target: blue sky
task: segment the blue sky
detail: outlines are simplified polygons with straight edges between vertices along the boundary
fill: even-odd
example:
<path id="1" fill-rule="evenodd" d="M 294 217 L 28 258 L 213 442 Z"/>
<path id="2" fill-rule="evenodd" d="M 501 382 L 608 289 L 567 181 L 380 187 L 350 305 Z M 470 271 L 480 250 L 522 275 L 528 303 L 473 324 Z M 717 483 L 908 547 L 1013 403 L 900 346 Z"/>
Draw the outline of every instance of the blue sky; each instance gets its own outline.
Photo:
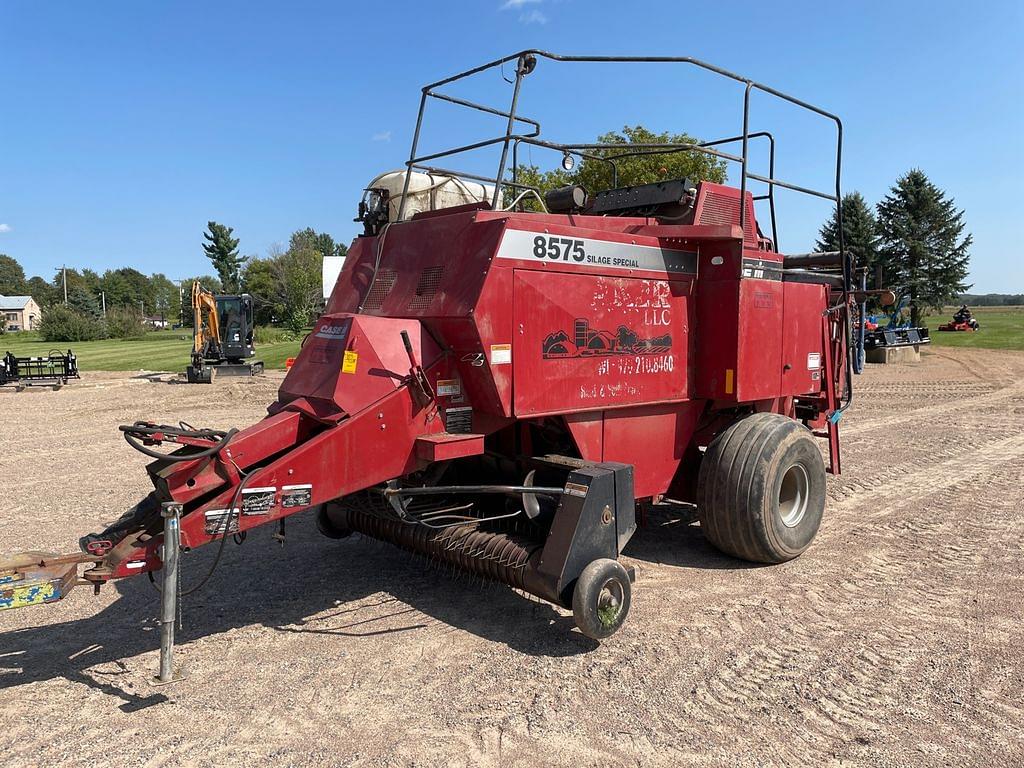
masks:
<path id="1" fill-rule="evenodd" d="M 348 242 L 358 229 L 352 220 L 362 187 L 378 172 L 398 167 L 407 155 L 422 84 L 528 46 L 575 54 L 689 55 L 709 61 L 818 104 L 844 118 L 844 191 L 857 189 L 875 203 L 902 172 L 918 166 L 956 198 L 975 237 L 971 274 L 977 292 L 1024 292 L 1020 239 L 1024 133 L 1024 12 L 1019 2 L 766 3 L 588 2 L 577 0 L 352 3 L 346 2 L 40 2 L 0 0 L 0 251 L 16 257 L 30 273 L 49 277 L 60 263 L 99 270 L 126 265 L 176 278 L 210 271 L 199 244 L 207 219 L 233 225 L 244 252 L 261 255 L 296 229 L 311 226 Z M 541 118 L 546 138 L 584 141 L 628 123 L 709 137 L 739 132 L 740 91 L 689 69 L 542 66 L 525 82 L 522 109 Z M 772 130 L 779 140 L 778 177 L 823 188 L 830 182 L 833 131 L 822 122 L 755 99 L 750 128 Z M 828 205 L 780 195 L 780 245 L 790 253 L 810 248 Z M 492 134 L 496 125 L 441 110 L 428 113 L 425 141 L 430 148 Z M 508 98 L 507 86 L 493 75 L 460 91 L 500 103 Z M 557 160 L 537 151 L 531 159 L 539 165 Z M 481 167 L 496 168 L 496 159 L 480 158 Z"/>

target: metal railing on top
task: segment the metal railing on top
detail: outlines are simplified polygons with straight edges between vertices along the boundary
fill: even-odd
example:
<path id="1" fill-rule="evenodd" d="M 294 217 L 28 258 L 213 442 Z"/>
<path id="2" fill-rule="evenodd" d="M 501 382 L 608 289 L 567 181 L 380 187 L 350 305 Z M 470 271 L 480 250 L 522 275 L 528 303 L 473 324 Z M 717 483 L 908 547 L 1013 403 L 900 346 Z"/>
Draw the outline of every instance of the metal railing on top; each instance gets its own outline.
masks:
<path id="1" fill-rule="evenodd" d="M 745 200 L 749 179 L 766 184 L 768 192 L 753 199 L 769 201 L 773 246 L 779 250 L 774 191 L 777 187 L 835 202 L 837 212 L 840 207 L 843 128 L 841 119 L 832 113 L 771 87 L 692 57 L 640 56 L 567 56 L 534 49 L 511 54 L 432 83 L 423 87 L 397 219 L 401 221 L 406 207 L 412 171 L 417 170 L 456 176 L 494 184 L 491 206 L 497 210 L 504 186 L 513 189 L 536 189 L 517 181 L 519 144 L 543 147 L 611 164 L 613 185 L 618 177 L 617 160 L 641 154 L 667 154 L 677 152 L 699 152 L 740 165 L 740 201 Z M 673 64 L 690 65 L 744 85 L 742 131 L 739 135 L 700 143 L 652 144 L 563 144 L 541 140 L 540 121 L 516 113 L 523 81 L 536 67 L 539 59 L 568 63 Z M 834 189 L 827 192 L 795 184 L 775 177 L 775 138 L 767 131 L 750 132 L 750 98 L 753 91 L 759 91 L 818 115 L 834 123 L 836 130 L 835 170 Z M 504 135 L 421 156 L 417 154 L 428 99 L 435 99 L 505 118 L 506 126 Z M 516 65 L 510 105 L 506 111 L 439 92 L 439 88 L 514 61 Z M 449 170 L 426 164 L 444 158 L 497 145 L 501 146 L 500 162 L 495 177 Z M 769 143 L 769 165 L 768 176 L 749 171 L 749 144 L 755 138 L 766 138 Z M 841 214 L 837 217 L 837 242 L 843 273 L 844 303 L 848 308 L 853 266 L 846 250 Z M 742 144 L 739 155 L 722 151 L 715 147 L 735 143 Z M 512 180 L 505 179 L 510 147 L 513 154 Z M 745 231 L 746 205 L 740 204 L 739 226 Z M 516 133 L 517 122 L 533 127 L 530 133 Z M 848 397 L 840 412 L 852 402 L 852 387 L 848 379 Z"/>

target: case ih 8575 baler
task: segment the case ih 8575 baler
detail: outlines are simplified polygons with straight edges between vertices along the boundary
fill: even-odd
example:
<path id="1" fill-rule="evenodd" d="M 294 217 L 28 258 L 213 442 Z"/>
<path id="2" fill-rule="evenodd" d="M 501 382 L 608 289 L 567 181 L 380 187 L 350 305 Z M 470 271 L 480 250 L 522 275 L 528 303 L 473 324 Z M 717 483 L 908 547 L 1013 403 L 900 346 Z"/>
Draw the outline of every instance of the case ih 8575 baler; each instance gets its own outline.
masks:
<path id="1" fill-rule="evenodd" d="M 385 183 L 367 190 L 359 214 L 367 231 L 354 242 L 326 309 L 296 359 L 265 419 L 243 430 L 222 432 L 144 423 L 121 428 L 130 444 L 154 458 L 147 468 L 155 490 L 109 529 L 81 539 L 81 553 L 50 557 L 27 554 L 6 562 L 7 605 L 58 600 L 77 579 L 94 585 L 163 568 L 165 530 L 185 551 L 312 508 L 322 533 L 339 538 L 356 531 L 572 609 L 581 632 L 602 639 L 622 625 L 630 606 L 632 573 L 617 560 L 636 529 L 638 505 L 670 499 L 694 504 L 706 537 L 726 554 L 770 564 L 794 558 L 809 546 L 820 524 L 825 500 L 826 466 L 816 436 L 827 442 L 829 472 L 839 472 L 838 420 L 851 397 L 848 354 L 851 265 L 843 253 L 782 256 L 775 231 L 775 189 L 782 187 L 837 202 L 841 126 L 838 118 L 777 91 L 691 59 L 564 57 L 533 50 L 513 55 L 425 87 L 411 153 L 399 190 Z M 700 67 L 737 82 L 743 95 L 743 134 L 700 144 L 617 145 L 561 144 L 540 139 L 540 124 L 517 113 L 520 88 L 540 62 L 662 63 Z M 748 169 L 748 145 L 760 138 L 775 156 L 771 134 L 747 131 L 752 92 L 762 92 L 833 121 L 837 132 L 836 187 L 825 192 L 806 189 Z M 617 185 L 617 159 L 632 153 L 702 152 L 739 164 L 738 186 L 676 179 L 629 188 Z M 609 188 L 594 194 L 573 186 L 541 195 L 515 178 L 521 145 L 608 166 Z M 496 138 L 425 155 L 419 147 L 425 106 L 437 100 L 485 113 L 506 126 Z M 496 76 L 503 65 L 515 68 L 510 107 L 487 107 L 441 91 L 450 83 L 485 72 Z M 429 163 L 489 147 L 501 156 L 494 177 L 449 171 Z M 483 201 L 445 208 L 435 204 L 444 187 Z M 763 235 L 755 216 L 755 199 L 771 211 L 771 236 Z M 747 182 L 756 182 L 765 193 L 753 197 Z"/>

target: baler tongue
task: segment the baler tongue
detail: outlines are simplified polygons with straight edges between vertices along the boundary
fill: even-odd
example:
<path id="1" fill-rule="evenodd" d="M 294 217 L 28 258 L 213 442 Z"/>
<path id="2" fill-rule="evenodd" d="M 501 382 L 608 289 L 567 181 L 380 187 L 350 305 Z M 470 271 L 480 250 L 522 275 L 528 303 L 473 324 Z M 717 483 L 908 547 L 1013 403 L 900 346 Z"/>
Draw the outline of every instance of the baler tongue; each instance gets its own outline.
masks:
<path id="1" fill-rule="evenodd" d="M 50 603 L 63 599 L 77 583 L 77 567 L 84 559 L 78 555 L 59 556 L 49 553 L 31 551 L 16 554 L 0 560 L 0 610 Z"/>

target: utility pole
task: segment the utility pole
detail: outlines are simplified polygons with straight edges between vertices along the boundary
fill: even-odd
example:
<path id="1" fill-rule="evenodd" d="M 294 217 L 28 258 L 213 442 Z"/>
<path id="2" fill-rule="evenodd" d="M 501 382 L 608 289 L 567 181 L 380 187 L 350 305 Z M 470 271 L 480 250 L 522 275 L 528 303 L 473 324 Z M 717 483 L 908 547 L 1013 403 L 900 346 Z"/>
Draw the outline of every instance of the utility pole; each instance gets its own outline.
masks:
<path id="1" fill-rule="evenodd" d="M 106 313 L 105 295 L 105 291 L 101 291 L 102 311 L 103 316 L 105 319 L 107 312 Z"/>
<path id="2" fill-rule="evenodd" d="M 68 303 L 68 293 L 66 275 L 66 265 L 62 265 L 63 293 L 64 291 L 64 304 L 67 305 Z"/>

